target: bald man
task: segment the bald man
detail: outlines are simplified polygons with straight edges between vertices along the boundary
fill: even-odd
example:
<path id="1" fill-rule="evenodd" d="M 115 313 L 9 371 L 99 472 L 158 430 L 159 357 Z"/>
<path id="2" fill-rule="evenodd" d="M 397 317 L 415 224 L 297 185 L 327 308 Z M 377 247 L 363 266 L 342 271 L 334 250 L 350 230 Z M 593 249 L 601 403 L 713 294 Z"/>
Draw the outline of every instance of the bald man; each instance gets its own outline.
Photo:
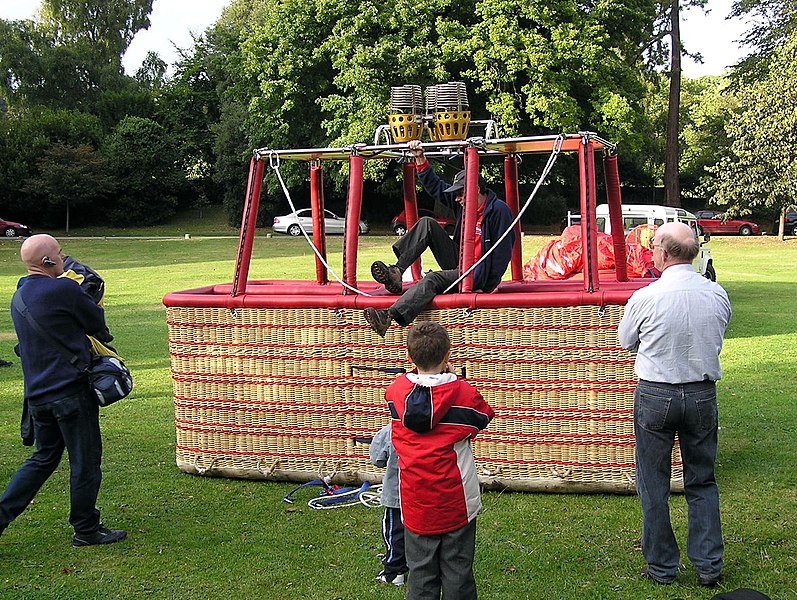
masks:
<path id="1" fill-rule="evenodd" d="M 68 452 L 70 467 L 70 524 L 75 528 L 71 544 L 75 547 L 114 543 L 127 537 L 124 530 L 109 530 L 101 524 L 96 504 L 102 477 L 101 468 L 102 446 L 97 401 L 90 396 L 86 376 L 60 350 L 31 323 L 30 316 L 45 331 L 85 364 L 90 362 L 90 347 L 87 335 L 103 335 L 106 329 L 103 310 L 72 279 L 58 277 L 64 272 L 64 255 L 57 240 L 48 235 L 33 235 L 22 244 L 20 255 L 28 274 L 18 292 L 26 308 L 22 308 L 12 301 L 11 314 L 17 335 L 24 382 L 24 392 L 34 423 L 36 450 L 14 475 L 0 498 L 0 534 L 29 504 L 60 462 L 65 448 Z"/>
<path id="2" fill-rule="evenodd" d="M 700 249 L 694 230 L 684 223 L 669 223 L 657 228 L 653 240 L 653 260 L 662 277 L 633 294 L 629 300 L 619 327 L 619 342 L 625 348 L 636 353 L 635 371 L 639 379 L 635 392 L 634 419 L 636 446 L 636 484 L 643 515 L 642 552 L 647 564 L 641 575 L 659 584 L 671 584 L 675 579 L 680 561 L 680 551 L 672 529 L 669 510 L 671 454 L 677 432 L 683 461 L 685 497 L 688 505 L 687 555 L 697 571 L 700 585 L 714 587 L 721 580 L 724 546 L 721 530 L 719 496 L 714 470 L 717 448 L 718 415 L 715 383 L 721 376 L 719 356 L 731 314 L 730 302 L 724 288 L 693 271 L 692 263 Z"/>

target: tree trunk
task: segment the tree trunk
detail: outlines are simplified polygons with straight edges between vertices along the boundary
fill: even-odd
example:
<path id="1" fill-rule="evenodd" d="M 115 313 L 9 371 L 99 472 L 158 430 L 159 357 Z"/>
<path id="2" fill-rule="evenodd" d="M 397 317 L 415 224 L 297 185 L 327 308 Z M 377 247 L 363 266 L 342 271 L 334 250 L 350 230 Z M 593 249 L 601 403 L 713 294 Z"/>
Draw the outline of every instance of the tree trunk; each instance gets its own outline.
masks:
<path id="1" fill-rule="evenodd" d="M 785 226 L 786 208 L 785 204 L 781 207 L 778 228 L 778 237 L 779 241 L 785 241 Z"/>
<path id="2" fill-rule="evenodd" d="M 665 166 L 664 175 L 665 206 L 681 207 L 680 194 L 679 171 L 679 123 L 681 76 L 681 43 L 679 17 L 679 0 L 671 0 L 672 4 L 670 13 L 671 27 L 671 61 L 667 127 L 666 134 Z"/>

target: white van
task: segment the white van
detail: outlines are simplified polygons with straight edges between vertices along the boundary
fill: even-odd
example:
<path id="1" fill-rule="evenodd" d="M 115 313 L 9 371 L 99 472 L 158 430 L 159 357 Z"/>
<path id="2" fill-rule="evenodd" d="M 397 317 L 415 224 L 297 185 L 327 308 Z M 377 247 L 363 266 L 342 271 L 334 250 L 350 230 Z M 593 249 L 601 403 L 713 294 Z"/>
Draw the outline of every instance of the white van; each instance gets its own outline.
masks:
<path id="1" fill-rule="evenodd" d="M 692 213 L 681 208 L 663 206 L 659 205 L 632 205 L 622 205 L 622 213 L 624 232 L 626 236 L 630 230 L 639 225 L 648 224 L 659 226 L 671 222 L 683 222 L 689 225 L 699 238 L 699 229 L 697 223 L 697 217 Z M 706 235 L 700 245 L 700 251 L 694 263 L 694 269 L 713 281 L 717 280 L 708 243 L 710 236 Z M 596 221 L 598 231 L 611 235 L 611 223 L 609 217 L 609 207 L 606 203 L 596 206 Z M 579 215 L 568 213 L 568 224 L 575 224 L 580 221 Z"/>
<path id="2" fill-rule="evenodd" d="M 659 226 L 671 222 L 685 222 L 697 232 L 697 219 L 694 214 L 683 209 L 679 208 L 656 205 L 622 205 L 622 211 L 624 232 L 626 236 L 630 230 L 639 225 L 648 224 Z M 609 209 L 608 204 L 601 204 L 596 207 L 596 218 L 598 230 L 607 234 L 611 234 L 611 223 L 609 217 Z"/>

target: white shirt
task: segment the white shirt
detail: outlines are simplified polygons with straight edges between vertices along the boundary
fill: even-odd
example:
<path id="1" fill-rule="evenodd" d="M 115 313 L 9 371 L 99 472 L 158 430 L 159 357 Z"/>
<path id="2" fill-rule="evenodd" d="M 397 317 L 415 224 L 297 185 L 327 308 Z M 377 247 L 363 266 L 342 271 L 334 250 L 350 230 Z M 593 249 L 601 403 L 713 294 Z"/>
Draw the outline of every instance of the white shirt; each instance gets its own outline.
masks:
<path id="1" fill-rule="evenodd" d="M 725 331 L 731 316 L 731 306 L 726 292 L 721 286 L 696 273 L 688 263 L 667 267 L 659 279 L 634 293 L 628 301 L 618 331 L 621 347 L 636 353 L 635 372 L 640 379 L 656 382 L 677 384 L 720 379 L 722 374 L 719 359 Z"/>

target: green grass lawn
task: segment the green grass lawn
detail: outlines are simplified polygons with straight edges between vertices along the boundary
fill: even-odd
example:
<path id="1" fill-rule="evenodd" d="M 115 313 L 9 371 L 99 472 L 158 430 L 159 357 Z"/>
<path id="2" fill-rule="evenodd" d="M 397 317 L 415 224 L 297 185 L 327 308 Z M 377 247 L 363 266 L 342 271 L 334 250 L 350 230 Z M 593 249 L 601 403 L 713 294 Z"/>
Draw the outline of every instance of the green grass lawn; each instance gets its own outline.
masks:
<path id="1" fill-rule="evenodd" d="M 106 314 L 118 347 L 134 372 L 136 387 L 131 398 L 100 412 L 104 441 L 104 480 L 99 503 L 106 526 L 129 529 L 130 539 L 110 547 L 72 549 L 68 520 L 68 468 L 65 461 L 25 512 L 0 538 L 0 598 L 171 598 L 370 599 L 403 597 L 403 591 L 374 583 L 379 567 L 381 510 L 361 507 L 315 512 L 302 503 L 289 506 L 280 501 L 293 484 L 195 477 L 181 472 L 175 466 L 173 413 L 163 295 L 167 292 L 231 280 L 237 239 L 194 239 L 63 240 L 64 251 L 97 269 L 107 281 Z M 797 545 L 793 523 L 797 520 L 797 414 L 793 378 L 797 356 L 797 239 L 715 237 L 712 242 L 718 278 L 730 294 L 734 312 L 722 357 L 725 376 L 719 385 L 721 429 L 718 468 L 726 546 L 726 578 L 720 589 L 757 588 L 776 598 L 797 598 Z M 701 588 L 683 550 L 683 568 L 675 585 L 664 588 L 640 579 L 640 510 L 635 496 L 530 494 L 486 492 L 478 529 L 476 573 L 482 599 L 709 599 L 715 592 Z M 0 369 L 0 488 L 31 452 L 20 444 L 18 431 L 22 386 L 9 312 L 0 310 L 0 357 L 15 361 L 14 367 Z M 259 236 L 256 241 L 250 279 L 314 278 L 313 256 L 303 239 Z M 0 240 L 0 304 L 6 307 L 22 271 L 16 241 Z M 390 256 L 391 237 L 371 235 L 360 239 L 360 277 L 366 278 L 371 260 Z M 672 504 L 676 533 L 684 545 L 686 511 L 683 496 L 674 496 Z M 329 242 L 330 265 L 340 272 L 342 239 Z M 548 238 L 525 236 L 525 259 Z M 158 235 L 199 232 L 192 230 L 159 230 Z"/>

